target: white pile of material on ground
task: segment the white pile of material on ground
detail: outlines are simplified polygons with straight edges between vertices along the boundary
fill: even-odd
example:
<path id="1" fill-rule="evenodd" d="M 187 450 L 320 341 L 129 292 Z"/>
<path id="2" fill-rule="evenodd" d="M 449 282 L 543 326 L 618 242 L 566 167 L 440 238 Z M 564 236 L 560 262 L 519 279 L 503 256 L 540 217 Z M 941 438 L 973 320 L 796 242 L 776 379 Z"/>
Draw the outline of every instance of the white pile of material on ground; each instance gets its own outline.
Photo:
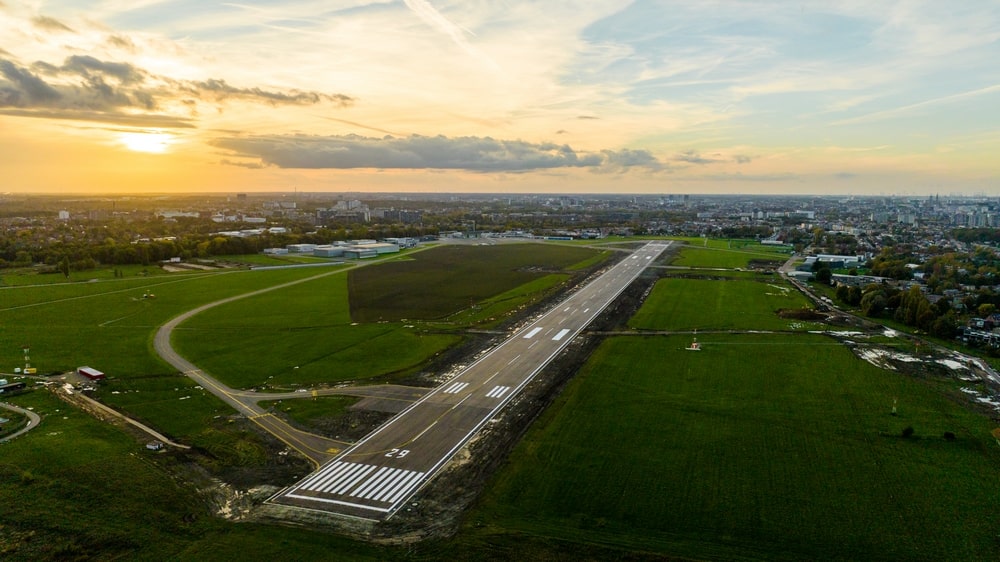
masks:
<path id="1" fill-rule="evenodd" d="M 995 410 L 1000 411 L 1000 401 L 987 396 L 982 395 L 979 391 L 968 387 L 961 387 L 960 390 L 974 397 L 976 401 L 993 407 Z"/>
<path id="2" fill-rule="evenodd" d="M 908 362 L 920 362 L 920 359 L 904 353 L 875 348 L 865 348 L 857 350 L 858 355 L 863 359 L 876 366 L 882 368 L 889 370 L 896 370 L 891 361 Z"/>
<path id="3" fill-rule="evenodd" d="M 949 368 L 953 370 L 968 370 L 968 367 L 964 364 L 954 360 L 950 359 L 937 359 L 936 362 Z"/>
<path id="4" fill-rule="evenodd" d="M 820 330 L 813 330 L 808 333 L 815 334 L 828 335 L 832 336 L 841 337 L 857 337 L 866 338 L 869 336 L 863 332 L 853 331 L 842 331 Z"/>

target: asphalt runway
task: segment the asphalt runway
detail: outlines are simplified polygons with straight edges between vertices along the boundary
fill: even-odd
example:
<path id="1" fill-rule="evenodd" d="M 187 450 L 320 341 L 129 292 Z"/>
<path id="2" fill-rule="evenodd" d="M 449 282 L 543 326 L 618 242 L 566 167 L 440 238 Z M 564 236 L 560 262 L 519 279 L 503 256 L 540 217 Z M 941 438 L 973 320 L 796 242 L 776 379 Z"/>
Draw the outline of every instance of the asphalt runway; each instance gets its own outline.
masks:
<path id="1" fill-rule="evenodd" d="M 516 333 L 447 382 L 428 393 L 360 441 L 344 450 L 309 476 L 272 497 L 269 502 L 375 520 L 386 520 L 423 486 L 551 360 L 669 246 L 671 242 L 652 242 L 639 249 Z"/>

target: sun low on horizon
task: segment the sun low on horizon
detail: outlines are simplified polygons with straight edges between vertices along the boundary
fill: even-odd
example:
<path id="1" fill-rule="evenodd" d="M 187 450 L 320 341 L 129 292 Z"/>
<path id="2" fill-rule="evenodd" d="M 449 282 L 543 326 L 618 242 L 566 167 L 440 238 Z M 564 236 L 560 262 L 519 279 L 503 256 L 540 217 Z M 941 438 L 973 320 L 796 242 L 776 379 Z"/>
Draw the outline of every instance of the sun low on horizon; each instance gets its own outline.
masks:
<path id="1" fill-rule="evenodd" d="M 118 133 L 118 140 L 123 147 L 130 151 L 137 152 L 155 154 L 163 154 L 167 152 L 170 147 L 174 142 L 174 136 L 163 132 L 144 132 L 126 132 Z"/>
<path id="2" fill-rule="evenodd" d="M 722 0 L 712 3 L 677 1 L 516 3 L 504 6 L 453 1 L 411 0 L 389 3 L 360 0 L 325 3 L 263 1 L 249 5 L 162 1 L 138 3 L 0 1 L 0 143 L 5 191 L 50 192 L 79 189 L 75 166 L 39 169 L 39 162 L 75 162 L 109 144 L 116 149 L 85 161 L 92 185 L 144 185 L 142 165 L 164 182 L 171 173 L 200 189 L 264 191 L 295 185 L 304 190 L 342 186 L 358 191 L 511 191 L 667 193 L 1000 193 L 1000 66 L 1000 4 L 986 0 L 969 0 L 958 4 L 900 1 L 849 3 Z M 122 166 L 129 168 L 130 182 L 103 182 L 119 175 Z"/>

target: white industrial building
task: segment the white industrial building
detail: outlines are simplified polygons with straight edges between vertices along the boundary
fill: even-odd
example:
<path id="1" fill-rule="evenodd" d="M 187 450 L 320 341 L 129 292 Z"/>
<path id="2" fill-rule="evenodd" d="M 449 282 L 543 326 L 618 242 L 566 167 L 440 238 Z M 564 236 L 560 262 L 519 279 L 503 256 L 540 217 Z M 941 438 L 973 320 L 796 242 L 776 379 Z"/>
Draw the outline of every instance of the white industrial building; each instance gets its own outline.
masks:
<path id="1" fill-rule="evenodd" d="M 398 245 L 389 243 L 368 243 L 364 244 L 356 244 L 350 248 L 355 249 L 374 250 L 377 255 L 392 253 L 396 253 L 400 251 L 400 247 Z"/>
<path id="2" fill-rule="evenodd" d="M 329 245 L 324 245 L 320 246 L 317 246 L 312 250 L 312 254 L 317 257 L 340 257 L 344 255 L 345 251 L 344 247 Z"/>

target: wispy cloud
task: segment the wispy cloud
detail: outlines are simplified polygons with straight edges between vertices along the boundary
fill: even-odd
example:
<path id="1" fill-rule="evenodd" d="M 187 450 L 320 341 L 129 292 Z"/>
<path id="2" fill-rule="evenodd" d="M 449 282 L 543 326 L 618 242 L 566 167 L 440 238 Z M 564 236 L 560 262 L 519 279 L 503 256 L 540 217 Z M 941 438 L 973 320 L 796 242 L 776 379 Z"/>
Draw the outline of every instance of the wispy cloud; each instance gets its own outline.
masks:
<path id="1" fill-rule="evenodd" d="M 866 114 L 833 122 L 834 125 L 845 125 L 894 118 L 908 114 L 920 109 L 953 103 L 975 97 L 997 93 L 1000 93 L 1000 83 L 978 89 L 940 97 L 891 109 Z"/>
<path id="2" fill-rule="evenodd" d="M 34 26 L 39 29 L 52 32 L 60 32 L 75 33 L 73 29 L 54 18 L 46 16 L 37 16 L 31 19 Z"/>
<path id="3" fill-rule="evenodd" d="M 106 112 L 89 110 L 29 109 L 9 108 L 0 107 L 0 115 L 60 120 L 82 121 L 148 128 L 195 128 L 194 120 L 181 117 L 151 113 L 137 114 L 132 114 L 120 112 Z"/>
<path id="4" fill-rule="evenodd" d="M 426 0 L 404 0 L 407 7 L 428 25 L 449 37 L 453 43 L 467 53 L 478 58 L 484 58 L 482 54 L 467 41 L 466 35 L 471 35 L 470 31 L 464 29 L 450 21 L 437 10 Z"/>

